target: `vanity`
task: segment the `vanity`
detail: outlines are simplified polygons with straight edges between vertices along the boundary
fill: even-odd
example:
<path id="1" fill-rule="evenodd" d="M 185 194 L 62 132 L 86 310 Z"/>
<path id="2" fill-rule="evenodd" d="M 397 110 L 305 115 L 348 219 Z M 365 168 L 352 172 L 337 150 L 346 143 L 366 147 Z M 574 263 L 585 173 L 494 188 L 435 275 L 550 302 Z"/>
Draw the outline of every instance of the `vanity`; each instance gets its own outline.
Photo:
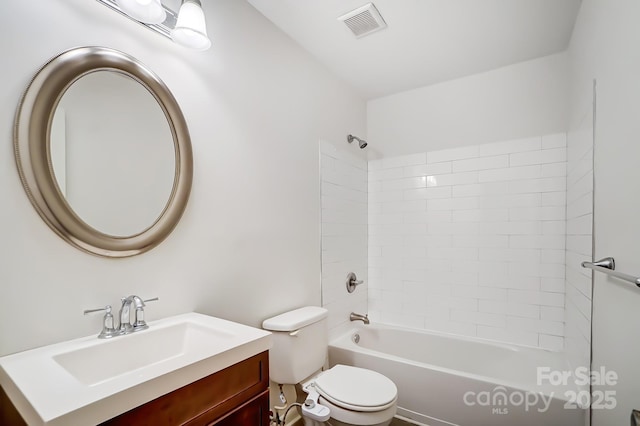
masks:
<path id="1" fill-rule="evenodd" d="M 185 118 L 170 90 L 152 70 L 126 53 L 104 47 L 90 46 L 70 49 L 47 61 L 31 80 L 18 105 L 14 130 L 14 152 L 19 176 L 29 201 L 50 229 L 76 249 L 95 256 L 116 259 L 141 255 L 162 243 L 176 227 L 186 209 L 193 178 L 193 152 Z M 145 323 L 142 308 L 145 302 L 138 298 L 123 306 L 128 317 L 130 303 L 136 302 L 136 323 L 116 331 L 109 306 L 84 312 L 106 310 L 104 333 L 68 341 L 0 357 L 0 425 L 184 425 L 269 425 L 269 393 L 268 350 L 271 344 L 270 332 L 194 312 Z"/>
<path id="2" fill-rule="evenodd" d="M 18 353 L 0 358 L 0 425 L 92 425 L 164 425 L 269 426 L 269 397 L 268 350 L 271 344 L 270 332 L 201 314 L 190 313 L 151 322 L 148 330 L 106 340 L 91 336 Z"/>
<path id="3" fill-rule="evenodd" d="M 186 207 L 193 178 L 193 154 L 185 117 L 169 89 L 153 71 L 126 53 L 98 46 L 72 48 L 50 59 L 32 78 L 18 105 L 14 130 L 14 151 L 20 180 L 32 205 L 51 230 L 75 248 L 92 255 L 114 259 L 140 255 L 159 245 L 176 227 Z M 0 425 L 265 425 L 269 424 L 268 364 L 269 332 L 198 313 L 183 314 L 146 324 L 142 309 L 144 302 L 137 297 L 121 309 L 120 329 L 114 329 L 110 306 L 85 312 L 106 310 L 104 331 L 100 334 L 0 357 Z M 135 324 L 123 324 L 122 315 L 128 316 L 131 302 L 136 301 Z"/>

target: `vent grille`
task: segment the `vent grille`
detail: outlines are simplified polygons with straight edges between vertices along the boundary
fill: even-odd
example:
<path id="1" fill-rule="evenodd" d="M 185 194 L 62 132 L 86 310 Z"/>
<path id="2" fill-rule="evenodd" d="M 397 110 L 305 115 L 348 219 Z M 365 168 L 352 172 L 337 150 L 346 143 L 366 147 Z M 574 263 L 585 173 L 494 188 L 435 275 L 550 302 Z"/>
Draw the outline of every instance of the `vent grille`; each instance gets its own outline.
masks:
<path id="1" fill-rule="evenodd" d="M 365 5 L 339 17 L 338 20 L 343 21 L 358 39 L 359 38 L 380 30 L 386 28 L 387 24 L 386 23 L 373 3 L 369 3 Z"/>

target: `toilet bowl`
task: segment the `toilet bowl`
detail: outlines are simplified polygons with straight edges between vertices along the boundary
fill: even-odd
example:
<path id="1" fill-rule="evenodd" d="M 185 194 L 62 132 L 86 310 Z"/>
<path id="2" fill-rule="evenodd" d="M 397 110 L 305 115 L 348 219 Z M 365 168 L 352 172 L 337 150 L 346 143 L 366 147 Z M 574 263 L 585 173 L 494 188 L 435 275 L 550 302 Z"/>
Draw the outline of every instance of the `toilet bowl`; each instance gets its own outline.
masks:
<path id="1" fill-rule="evenodd" d="M 397 404 L 397 389 L 394 383 L 382 374 L 366 369 L 342 365 L 337 365 L 322 373 L 303 386 L 303 390 L 312 385 L 319 396 L 318 403 L 329 408 L 331 418 L 329 422 L 332 426 L 350 426 L 354 425 L 385 426 L 389 424 L 396 412 Z M 317 422 L 305 422 L 306 426 L 315 426 L 323 423 Z"/>
<path id="2" fill-rule="evenodd" d="M 308 393 L 306 400 L 311 400 L 310 405 L 319 405 L 314 408 L 303 410 L 303 418 L 306 426 L 328 425 L 337 426 L 385 426 L 389 424 L 396 412 L 397 389 L 394 383 L 383 375 L 374 371 L 345 365 L 337 365 L 332 368 L 317 374 L 325 363 L 328 351 L 327 310 L 319 307 L 304 307 L 268 319 L 263 322 L 263 328 L 273 333 L 273 346 L 270 350 L 269 357 L 270 379 L 278 385 L 294 385 L 300 383 L 304 391 Z"/>

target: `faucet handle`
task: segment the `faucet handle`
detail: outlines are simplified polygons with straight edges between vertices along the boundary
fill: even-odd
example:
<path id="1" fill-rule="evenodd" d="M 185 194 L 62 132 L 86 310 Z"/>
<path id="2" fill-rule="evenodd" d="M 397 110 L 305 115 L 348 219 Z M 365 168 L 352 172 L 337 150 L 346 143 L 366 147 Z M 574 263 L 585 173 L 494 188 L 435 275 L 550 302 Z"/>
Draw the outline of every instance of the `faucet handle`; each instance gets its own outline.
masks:
<path id="1" fill-rule="evenodd" d="M 133 331 L 138 331 L 146 329 L 149 327 L 144 319 L 144 302 L 158 301 L 160 297 L 156 297 L 150 299 L 142 300 L 143 304 L 140 306 L 136 307 L 135 314 L 135 321 L 133 325 Z"/>
<path id="2" fill-rule="evenodd" d="M 350 272 L 347 276 L 346 287 L 348 292 L 350 293 L 354 292 L 357 286 L 362 284 L 365 282 L 361 280 L 358 280 L 356 274 L 352 272 Z"/>
<path id="3" fill-rule="evenodd" d="M 107 313 L 110 313 L 112 308 L 111 305 L 107 305 L 106 307 L 102 308 L 93 309 L 85 310 L 83 312 L 84 315 L 91 313 L 103 311 L 107 311 Z"/>
<path id="4" fill-rule="evenodd" d="M 114 319 L 112 313 L 112 309 L 111 305 L 107 305 L 105 308 L 101 308 L 95 309 L 84 310 L 84 315 L 95 312 L 106 311 L 103 320 L 103 326 L 102 330 L 97 338 L 104 339 L 110 338 L 118 334 L 114 326 Z"/>

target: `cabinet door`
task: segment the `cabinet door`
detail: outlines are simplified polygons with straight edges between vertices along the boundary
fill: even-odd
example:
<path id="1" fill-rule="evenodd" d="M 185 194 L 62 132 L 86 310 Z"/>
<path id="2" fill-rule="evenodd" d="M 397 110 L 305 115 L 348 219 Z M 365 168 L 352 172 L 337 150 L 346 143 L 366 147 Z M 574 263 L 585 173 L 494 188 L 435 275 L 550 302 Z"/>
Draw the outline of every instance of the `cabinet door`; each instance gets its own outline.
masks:
<path id="1" fill-rule="evenodd" d="M 186 425 L 203 426 L 224 417 L 255 397 L 263 394 L 264 390 L 268 388 L 268 353 L 266 351 L 225 369 L 158 398 L 101 424 L 101 426 L 167 426 Z M 254 423 L 250 426 L 259 425 Z"/>
<path id="2" fill-rule="evenodd" d="M 267 390 L 250 401 L 249 401 L 226 416 L 207 425 L 208 426 L 269 426 L 269 391 Z"/>

